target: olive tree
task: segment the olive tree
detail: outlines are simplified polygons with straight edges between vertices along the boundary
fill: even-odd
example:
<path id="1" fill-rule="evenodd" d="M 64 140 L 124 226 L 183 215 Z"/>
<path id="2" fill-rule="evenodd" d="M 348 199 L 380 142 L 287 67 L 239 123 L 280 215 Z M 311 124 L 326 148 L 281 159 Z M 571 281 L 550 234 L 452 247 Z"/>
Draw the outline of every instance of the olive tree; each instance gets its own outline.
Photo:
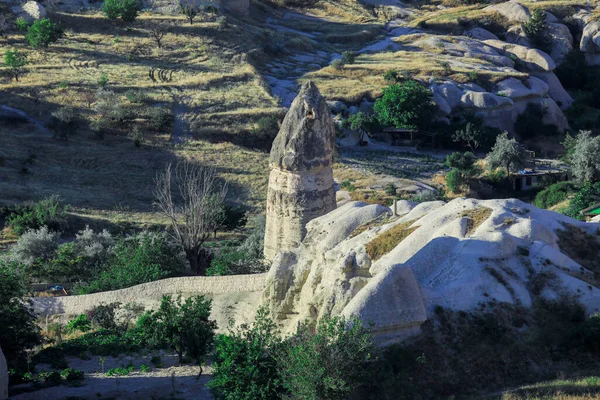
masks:
<path id="1" fill-rule="evenodd" d="M 216 172 L 213 167 L 203 167 L 186 162 L 179 163 L 174 169 L 170 163 L 164 172 L 159 174 L 155 181 L 156 185 L 154 193 L 157 207 L 167 218 L 170 224 L 170 233 L 178 243 L 182 246 L 192 270 L 200 275 L 206 275 L 206 269 L 210 264 L 210 253 L 203 249 L 203 245 L 210 235 L 221 227 L 225 219 L 224 202 L 228 186 L 217 183 Z"/>
<path id="2" fill-rule="evenodd" d="M 506 168 L 507 175 L 513 170 L 519 168 L 523 163 L 525 159 L 525 154 L 523 149 L 519 143 L 513 138 L 509 138 L 507 132 L 504 132 L 496 138 L 496 141 L 491 151 L 487 156 L 488 167 L 492 169 L 500 167 Z"/>
<path id="3" fill-rule="evenodd" d="M 575 142 L 572 154 L 571 153 L 572 170 L 575 177 L 580 181 L 584 183 L 597 181 L 600 177 L 600 136 L 592 136 L 590 131 L 580 131 L 578 135 L 575 138 Z"/>
<path id="4" fill-rule="evenodd" d="M 12 50 L 8 49 L 5 53 L 5 64 L 9 69 L 11 74 L 17 83 L 19 81 L 19 77 L 23 75 L 25 71 L 25 67 L 27 64 L 27 56 L 17 50 Z"/>

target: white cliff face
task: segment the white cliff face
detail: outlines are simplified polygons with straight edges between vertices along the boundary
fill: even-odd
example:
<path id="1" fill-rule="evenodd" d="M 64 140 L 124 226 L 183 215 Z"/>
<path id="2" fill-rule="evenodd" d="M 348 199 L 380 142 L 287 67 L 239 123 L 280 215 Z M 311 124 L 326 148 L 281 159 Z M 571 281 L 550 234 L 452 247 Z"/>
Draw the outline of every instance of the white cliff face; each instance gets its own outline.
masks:
<path id="1" fill-rule="evenodd" d="M 352 202 L 308 223 L 306 238 L 298 247 L 281 253 L 274 259 L 262 298 L 263 303 L 286 330 L 292 331 L 298 322 L 306 319 L 316 321 L 327 315 L 359 316 L 365 323 L 373 322 L 374 336 L 382 343 L 392 342 L 416 333 L 437 305 L 457 310 L 474 310 L 481 304 L 492 300 L 530 306 L 537 295 L 553 299 L 566 292 L 577 297 L 590 313 L 600 311 L 600 289 L 590 284 L 593 273 L 569 257 L 562 248 L 558 233 L 570 227 L 600 241 L 597 235 L 600 224 L 579 222 L 557 213 L 540 209 L 518 200 L 479 200 L 462 198 L 446 203 L 440 201 L 417 204 L 401 201 L 398 208 L 405 214 L 394 217 L 388 207 Z M 382 254 L 373 253 L 373 246 L 387 238 L 389 243 Z M 548 281 L 539 288 L 531 289 L 543 278 Z M 400 230 L 404 233 L 391 240 Z"/>
<path id="2" fill-rule="evenodd" d="M 305 84 L 291 106 L 285 118 L 271 150 L 270 161 L 272 169 L 269 180 L 267 199 L 265 243 L 264 252 L 266 260 L 271 260 L 279 251 L 286 251 L 298 246 L 306 234 L 306 224 L 311 220 L 327 213 L 336 207 L 333 175 L 332 168 L 335 131 L 330 109 L 314 84 L 310 82 Z"/>

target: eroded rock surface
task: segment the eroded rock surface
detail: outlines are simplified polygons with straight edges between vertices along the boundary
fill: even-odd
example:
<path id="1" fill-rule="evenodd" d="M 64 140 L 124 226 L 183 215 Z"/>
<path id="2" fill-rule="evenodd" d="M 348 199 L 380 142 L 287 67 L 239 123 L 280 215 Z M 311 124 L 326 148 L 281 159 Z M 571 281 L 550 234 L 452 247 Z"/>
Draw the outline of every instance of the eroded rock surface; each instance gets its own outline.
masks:
<path id="1" fill-rule="evenodd" d="M 438 305 L 457 310 L 474 310 L 482 303 L 496 301 L 531 306 L 536 297 L 556 298 L 565 293 L 577 296 L 590 314 L 600 309 L 600 289 L 588 283 L 593 273 L 569 257 L 577 243 L 561 243 L 559 232 L 570 227 L 594 238 L 600 224 L 579 222 L 560 214 L 538 208 L 515 199 L 495 200 L 480 200 L 460 198 L 447 203 L 439 201 L 416 204 L 403 201 L 398 204 L 399 216 L 394 217 L 388 207 L 352 202 L 308 223 L 306 239 L 297 247 L 281 253 L 274 259 L 261 300 L 287 331 L 292 331 L 298 322 L 306 319 L 316 321 L 327 315 L 357 315 L 366 322 L 373 322 L 374 336 L 382 343 L 389 343 L 418 332 L 421 324 L 430 316 Z M 534 288 L 533 281 L 544 286 Z M 547 282 L 540 277 L 551 276 Z"/>
<path id="2" fill-rule="evenodd" d="M 273 143 L 270 159 L 272 169 L 269 179 L 267 199 L 265 244 L 264 251 L 266 260 L 270 260 L 279 252 L 295 248 L 304 238 L 306 231 L 306 224 L 311 220 L 327 213 L 336 208 L 333 174 L 332 169 L 335 134 L 334 124 L 328 105 L 313 82 L 307 82 L 293 102 Z"/>

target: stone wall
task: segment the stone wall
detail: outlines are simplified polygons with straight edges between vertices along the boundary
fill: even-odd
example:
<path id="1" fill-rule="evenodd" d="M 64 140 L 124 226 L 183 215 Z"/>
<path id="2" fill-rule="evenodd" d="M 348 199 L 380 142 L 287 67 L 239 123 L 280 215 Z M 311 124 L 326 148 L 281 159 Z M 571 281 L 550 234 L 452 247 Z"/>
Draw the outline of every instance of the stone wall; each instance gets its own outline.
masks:
<path id="1" fill-rule="evenodd" d="M 215 300 L 227 298 L 227 294 L 248 294 L 261 292 L 265 285 L 266 274 L 254 274 L 252 275 L 241 275 L 206 277 L 184 277 L 164 279 L 135 286 L 129 288 L 86 295 L 81 295 L 58 297 L 33 298 L 33 307 L 36 313 L 43 316 L 47 315 L 64 314 L 72 315 L 82 313 L 101 303 L 119 302 L 123 304 L 130 303 L 137 303 L 149 308 L 157 304 L 163 295 L 180 294 L 186 296 L 203 294 Z M 240 299 L 245 296 L 232 296 Z M 218 308 L 217 304 L 212 308 Z"/>

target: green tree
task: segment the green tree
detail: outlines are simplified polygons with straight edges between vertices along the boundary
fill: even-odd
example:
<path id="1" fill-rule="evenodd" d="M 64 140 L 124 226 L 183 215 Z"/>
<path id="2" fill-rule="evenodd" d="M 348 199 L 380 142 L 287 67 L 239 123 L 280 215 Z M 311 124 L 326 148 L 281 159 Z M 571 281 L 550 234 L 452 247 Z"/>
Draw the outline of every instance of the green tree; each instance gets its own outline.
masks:
<path id="1" fill-rule="evenodd" d="M 289 391 L 291 399 L 346 399 L 355 389 L 371 381 L 375 348 L 373 340 L 367 329 L 356 316 L 348 321 L 341 317 L 324 318 L 316 327 L 308 323 L 301 324 L 294 335 L 288 338 L 284 343 L 282 350 L 276 356 L 284 387 Z"/>
<path id="2" fill-rule="evenodd" d="M 596 181 L 600 179 L 600 136 L 592 136 L 591 131 L 580 131 L 575 140 L 575 144 L 572 150 L 571 158 L 572 164 L 572 170 L 575 177 L 582 183 Z M 570 141 L 567 137 L 566 142 Z"/>
<path id="3" fill-rule="evenodd" d="M 63 29 L 59 25 L 52 22 L 47 18 L 45 19 L 37 20 L 27 29 L 27 33 L 25 36 L 31 47 L 35 49 L 48 47 L 50 43 L 54 43 L 64 35 Z"/>
<path id="4" fill-rule="evenodd" d="M 361 112 L 349 115 L 346 121 L 344 121 L 346 126 L 353 130 L 357 131 L 360 135 L 359 140 L 361 143 L 365 140 L 366 136 L 370 136 L 379 128 L 379 124 L 377 120 L 374 115 Z"/>
<path id="5" fill-rule="evenodd" d="M 110 20 L 114 20 L 120 17 L 124 23 L 128 25 L 135 21 L 139 13 L 140 8 L 137 0 L 105 0 L 102 6 L 102 11 L 106 18 Z"/>
<path id="6" fill-rule="evenodd" d="M 527 37 L 532 40 L 533 44 L 538 47 L 543 47 L 547 45 L 547 41 L 545 37 L 545 32 L 547 28 L 546 17 L 545 12 L 541 9 L 534 10 L 529 19 L 523 26 L 524 31 Z"/>
<path id="7" fill-rule="evenodd" d="M 462 153 L 458 152 L 454 152 L 446 157 L 446 161 L 445 162 L 448 167 L 457 169 L 463 173 L 470 175 L 474 174 L 477 171 L 473 171 L 476 169 L 475 164 L 476 158 L 473 153 L 469 152 Z"/>
<path id="8" fill-rule="evenodd" d="M 465 143 L 468 148 L 474 153 L 484 140 L 484 130 L 479 128 L 474 124 L 469 121 L 463 129 L 456 130 L 451 139 L 455 142 L 461 142 Z"/>
<path id="9" fill-rule="evenodd" d="M 154 312 L 149 312 L 140 318 L 139 326 L 154 345 L 160 347 L 165 346 L 176 351 L 181 363 L 184 352 L 201 363 L 211 348 L 214 338 L 214 331 L 217 327 L 216 322 L 210 319 L 211 306 L 212 300 L 199 296 L 191 297 L 182 302 L 181 294 L 175 299 L 168 296 L 163 296 L 159 309 Z"/>
<path id="10" fill-rule="evenodd" d="M 255 322 L 251 325 L 242 325 L 237 328 L 230 326 L 228 334 L 217 335 L 215 342 L 215 357 L 213 379 L 207 385 L 215 397 L 228 400 L 251 399 L 275 400 L 280 398 L 283 391 L 282 383 L 279 374 L 275 357 L 281 348 L 281 340 L 275 323 L 268 316 L 266 308 L 261 308 L 256 313 Z"/>
<path id="11" fill-rule="evenodd" d="M 356 53 L 352 51 L 345 51 L 343 53 L 342 51 L 342 56 L 341 60 L 345 63 L 343 64 L 353 64 L 355 61 L 356 57 Z"/>
<path id="12" fill-rule="evenodd" d="M 25 298 L 27 291 L 26 283 L 22 276 L 17 272 L 16 266 L 5 261 L 0 260 L 0 327 L 0 346 L 9 363 L 15 362 L 17 358 L 21 357 L 26 349 L 30 348 L 40 343 L 41 339 L 38 326 L 36 322 L 36 317 L 29 303 Z"/>
<path id="13" fill-rule="evenodd" d="M 447 173 L 445 178 L 446 182 L 446 184 L 449 190 L 454 193 L 457 193 L 457 190 L 461 187 L 464 182 L 463 176 L 460 170 L 453 168 L 452 170 Z"/>
<path id="14" fill-rule="evenodd" d="M 426 127 L 431 120 L 434 110 L 434 106 L 432 100 L 432 95 L 428 88 L 414 80 L 408 80 L 402 83 L 391 85 L 383 89 L 382 96 L 375 101 L 374 110 L 380 122 L 385 125 L 389 125 L 399 128 L 413 129 Z"/>
<path id="15" fill-rule="evenodd" d="M 19 77 L 23 75 L 25 71 L 25 67 L 27 64 L 27 56 L 17 50 L 13 50 L 7 49 L 5 53 L 5 65 L 10 69 L 10 73 L 17 83 L 19 81 Z"/>
<path id="16" fill-rule="evenodd" d="M 507 132 L 504 132 L 496 138 L 496 142 L 493 147 L 491 152 L 487 156 L 488 166 L 491 170 L 500 167 L 506 168 L 507 175 L 509 175 L 511 170 L 514 170 L 520 167 L 523 163 L 525 159 L 525 155 L 523 150 L 519 143 L 514 138 L 509 139 Z"/>
<path id="17" fill-rule="evenodd" d="M 199 10 L 194 0 L 182 0 L 180 3 L 180 10 L 183 15 L 184 15 L 191 25 L 193 24 L 193 21 L 198 14 L 199 14 Z"/>
<path id="18" fill-rule="evenodd" d="M 576 195 L 571 200 L 567 209 L 564 213 L 573 218 L 580 219 L 583 217 L 579 213 L 584 209 L 590 207 L 595 204 L 600 202 L 600 181 L 595 183 L 586 183 Z"/>

